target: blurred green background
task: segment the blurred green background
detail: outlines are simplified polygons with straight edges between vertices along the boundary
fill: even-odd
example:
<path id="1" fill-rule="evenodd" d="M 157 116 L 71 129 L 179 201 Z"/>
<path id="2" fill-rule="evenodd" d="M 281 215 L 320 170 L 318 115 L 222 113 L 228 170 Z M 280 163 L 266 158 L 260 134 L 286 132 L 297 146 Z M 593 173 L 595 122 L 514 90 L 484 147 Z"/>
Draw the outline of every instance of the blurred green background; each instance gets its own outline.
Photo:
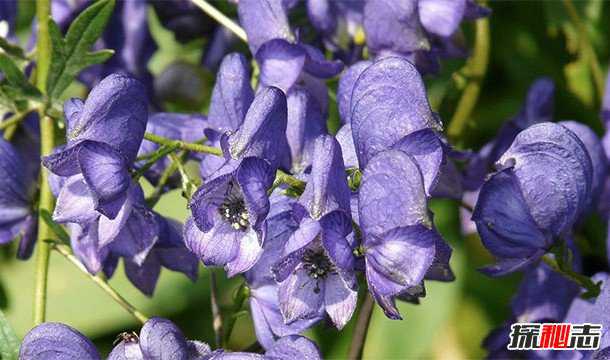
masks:
<path id="1" fill-rule="evenodd" d="M 490 63 L 479 100 L 473 113 L 463 146 L 475 149 L 493 137 L 502 122 L 518 112 L 529 84 L 539 76 L 550 76 L 556 83 L 555 119 L 575 119 L 588 124 L 600 134 L 603 130 L 599 118 L 599 96 L 595 92 L 589 68 L 576 29 L 570 22 L 561 1 L 492 1 Z M 518 285 L 519 275 L 492 280 L 477 272 L 478 267 L 492 261 L 476 237 L 464 238 L 460 235 L 456 204 L 450 201 L 436 200 L 431 204 L 437 226 L 454 248 L 452 264 L 457 280 L 452 283 L 427 283 L 427 295 L 418 306 L 407 304 L 400 305 L 403 321 L 388 321 L 377 308 L 374 313 L 364 352 L 365 357 L 373 359 L 400 358 L 437 358 L 446 359 L 479 358 L 485 355 L 479 345 L 487 333 L 507 317 L 511 297 Z M 52 253 L 50 274 L 48 320 L 66 322 L 92 338 L 103 352 L 109 351 L 116 334 L 122 331 L 138 329 L 138 324 L 93 283 L 58 254 Z M 188 337 L 213 343 L 209 294 L 209 270 L 202 268 L 199 280 L 194 284 L 180 274 L 164 270 L 153 298 L 146 298 L 129 284 L 120 268 L 110 282 L 123 295 L 146 314 L 167 317 L 175 321 Z M 31 327 L 34 280 L 34 262 L 14 261 L 14 249 L 4 247 L 0 255 L 0 305 L 19 335 L 23 336 Z M 205 110 L 214 76 L 198 67 L 203 45 L 202 40 L 183 45 L 176 43 L 172 34 L 161 27 L 151 10 L 151 30 L 160 48 L 148 66 L 157 75 L 177 61 L 195 70 L 202 82 L 193 102 L 186 105 L 178 101 L 167 104 L 173 110 Z M 440 76 L 426 78 L 432 105 L 445 122 L 449 121 L 461 93 L 462 82 L 453 75 L 465 64 L 463 60 L 445 61 Z M 610 1 L 575 1 L 602 67 L 606 69 L 609 56 Z M 345 356 L 355 318 L 341 333 L 323 324 L 308 333 L 320 346 L 326 358 L 340 358 Z M 185 201 L 177 190 L 162 199 L 155 209 L 160 213 L 183 221 L 187 213 Z M 231 343 L 232 349 L 242 349 L 255 342 L 250 317 L 246 315 L 239 318 Z M 605 225 L 591 218 L 581 230 L 597 245 L 605 241 Z M 227 281 L 219 270 L 222 306 L 229 307 L 238 280 Z M 585 254 L 592 261 L 605 256 L 590 249 Z M 474 25 L 468 23 L 464 30 L 471 45 Z M 74 85 L 70 95 L 82 95 L 82 88 Z M 24 8 L 21 23 L 27 25 L 27 1 Z M 234 14 L 235 9 L 226 4 L 221 6 L 226 13 Z M 336 109 L 332 109 L 330 122 L 336 122 Z M 244 44 L 237 44 L 237 50 L 248 53 Z"/>

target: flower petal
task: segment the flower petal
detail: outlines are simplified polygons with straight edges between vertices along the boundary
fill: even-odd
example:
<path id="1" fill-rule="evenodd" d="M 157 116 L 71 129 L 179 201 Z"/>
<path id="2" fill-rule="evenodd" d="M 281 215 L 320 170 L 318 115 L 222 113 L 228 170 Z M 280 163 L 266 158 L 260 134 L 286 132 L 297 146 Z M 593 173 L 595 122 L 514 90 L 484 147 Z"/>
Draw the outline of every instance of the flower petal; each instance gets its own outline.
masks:
<path id="1" fill-rule="evenodd" d="M 249 229 L 245 234 L 243 234 L 239 240 L 239 247 L 236 257 L 225 265 L 225 269 L 229 278 L 241 273 L 245 272 L 252 268 L 262 255 L 263 249 L 260 242 L 258 234 L 253 229 Z"/>
<path id="2" fill-rule="evenodd" d="M 254 98 L 254 93 L 250 84 L 250 73 L 248 64 L 246 59 L 242 54 L 236 53 L 231 53 L 224 57 L 216 76 L 216 80 L 212 94 L 208 115 L 208 120 L 210 124 L 215 130 L 223 132 L 228 130 L 233 131 L 237 129 L 242 123 L 245 117 L 247 111 Z"/>
<path id="3" fill-rule="evenodd" d="M 156 256 L 148 256 L 141 265 L 127 259 L 124 260 L 125 273 L 130 282 L 144 294 L 150 297 L 153 295 L 160 273 L 161 267 Z"/>
<path id="4" fill-rule="evenodd" d="M 294 44 L 282 39 L 274 39 L 264 43 L 256 53 L 256 59 L 260 67 L 260 79 L 261 85 L 266 87 L 273 86 L 281 89 L 284 93 L 288 93 L 293 86 L 298 80 L 305 65 L 307 53 L 302 46 Z"/>
<path id="5" fill-rule="evenodd" d="M 264 43 L 272 39 L 281 39 L 292 40 L 293 38 L 288 19 L 282 0 L 246 0 L 238 2 L 238 8 L 239 22 L 246 32 L 248 40 L 248 44 L 252 53 L 256 54 L 260 46 Z"/>
<path id="6" fill-rule="evenodd" d="M 157 317 L 152 317 L 143 326 L 140 332 L 139 340 L 142 353 L 145 358 L 153 360 L 170 359 L 183 359 L 187 357 L 188 353 L 187 342 L 183 334 L 179 328 L 169 320 Z"/>
<path id="7" fill-rule="evenodd" d="M 138 265 L 142 265 L 147 256 L 153 247 L 158 241 L 160 232 L 159 215 L 157 215 L 147 208 L 140 206 L 136 206 L 131 212 L 130 216 L 121 229 L 114 240 L 108 246 L 111 251 L 116 254 L 131 260 Z"/>
<path id="8" fill-rule="evenodd" d="M 305 44 L 301 44 L 307 55 L 307 57 L 304 65 L 305 71 L 318 78 L 328 79 L 338 75 L 343 69 L 343 63 L 339 60 L 327 60 L 322 52 L 318 49 L 310 45 Z"/>
<path id="9" fill-rule="evenodd" d="M 371 160 L 363 172 L 359 194 L 359 218 L 361 228 L 365 235 L 365 245 L 366 241 L 366 234 L 374 234 L 379 235 L 391 229 L 397 227 L 429 222 L 426 198 L 423 179 L 413 158 L 403 152 L 396 150 L 389 150 L 379 154 Z"/>
<path id="10" fill-rule="evenodd" d="M 351 101 L 351 119 L 353 136 L 361 168 L 365 167 L 368 161 L 376 154 L 389 148 L 400 139 L 414 131 L 429 128 L 440 129 L 440 125 L 432 113 L 427 99 L 426 90 L 420 75 L 413 64 L 403 58 L 393 57 L 388 57 L 377 61 L 363 71 L 354 85 Z"/>
<path id="11" fill-rule="evenodd" d="M 267 194 L 273 183 L 275 176 L 274 170 L 267 161 L 253 157 L 243 159 L 236 172 L 235 176 L 242 192 L 249 217 L 249 221 L 251 225 L 256 231 L 260 231 L 261 224 L 268 214 L 269 208 L 269 198 Z"/>
<path id="12" fill-rule="evenodd" d="M 279 302 L 281 311 L 286 323 L 290 323 L 297 320 L 313 318 L 319 314 L 322 308 L 324 297 L 324 282 L 310 277 L 304 268 L 298 269 L 284 281 L 279 284 Z"/>
<path id="13" fill-rule="evenodd" d="M 103 143 L 84 141 L 78 154 L 78 162 L 84 178 L 92 193 L 96 205 L 95 209 L 110 218 L 115 218 L 120 207 L 115 206 L 114 201 L 124 197 L 126 192 L 129 187 L 131 180 L 124 158 L 109 146 Z"/>
<path id="14" fill-rule="evenodd" d="M 95 209 L 95 201 L 83 177 L 78 174 L 67 179 L 59 194 L 53 216 L 54 221 L 61 223 L 67 223 L 69 222 L 82 224 L 86 224 L 99 217 L 99 213 Z"/>
<path id="15" fill-rule="evenodd" d="M 321 360 L 322 358 L 319 350 L 313 342 L 305 337 L 292 335 L 294 336 L 287 336 L 280 339 L 265 353 L 265 358 L 276 360 L 300 359 L 317 360 Z"/>
<path id="16" fill-rule="evenodd" d="M 337 90 L 337 103 L 340 119 L 342 124 L 351 124 L 351 108 L 352 92 L 356 82 L 361 73 L 373 63 L 370 61 L 360 61 L 347 68 L 340 77 Z"/>
<path id="17" fill-rule="evenodd" d="M 427 32 L 443 37 L 449 37 L 457 30 L 463 17 L 466 4 L 466 0 L 419 0 L 418 3 L 419 16 L 421 23 Z"/>
<path id="18" fill-rule="evenodd" d="M 340 145 L 335 138 L 329 135 L 322 135 L 315 140 L 314 154 L 311 173 L 303 194 L 299 199 L 299 203 L 308 210 L 309 214 L 312 218 L 317 219 L 335 210 L 341 210 L 349 212 L 351 192 L 347 183 Z"/>
<path id="19" fill-rule="evenodd" d="M 184 233 L 185 242 L 188 249 L 192 252 L 207 266 L 223 266 L 236 258 L 239 250 L 239 243 L 242 233 L 234 230 L 228 224 L 223 221 L 218 221 L 217 225 L 207 232 L 201 232 L 195 224 L 192 218 L 188 218 L 185 224 Z"/>
<path id="20" fill-rule="evenodd" d="M 79 113 L 79 118 L 84 119 L 78 122 L 78 126 L 72 127 L 67 135 L 68 148 L 84 140 L 88 140 L 105 143 L 120 153 L 128 163 L 134 162 L 145 131 L 148 113 L 147 106 L 146 90 L 140 82 L 125 75 L 115 73 L 103 79 L 89 94 L 82 109 Z"/>
<path id="21" fill-rule="evenodd" d="M 251 156 L 259 157 L 270 162 L 273 168 L 282 167 L 288 169 L 290 165 L 290 151 L 286 137 L 287 115 L 286 98 L 282 91 L 276 88 L 270 87 L 259 91 L 248 111 L 243 124 L 228 140 L 229 152 L 233 159 L 241 159 Z"/>
<path id="22" fill-rule="evenodd" d="M 77 359 L 90 360 L 102 359 L 91 341 L 75 329 L 67 325 L 59 323 L 48 322 L 37 326 L 27 333 L 22 342 L 19 355 L 19 359 L 46 359 L 69 360 Z"/>
<path id="23" fill-rule="evenodd" d="M 325 310 L 339 331 L 344 327 L 351 318 L 356 308 L 357 302 L 357 291 L 351 289 L 338 274 L 330 274 L 327 279 L 325 279 L 326 284 L 325 285 L 324 302 Z"/>

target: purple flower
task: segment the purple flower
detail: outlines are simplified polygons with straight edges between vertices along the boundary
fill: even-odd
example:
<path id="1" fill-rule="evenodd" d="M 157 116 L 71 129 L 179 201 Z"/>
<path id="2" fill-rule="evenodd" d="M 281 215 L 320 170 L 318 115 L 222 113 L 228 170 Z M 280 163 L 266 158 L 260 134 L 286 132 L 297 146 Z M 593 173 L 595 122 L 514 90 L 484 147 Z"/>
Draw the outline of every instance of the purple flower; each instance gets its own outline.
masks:
<path id="1" fill-rule="evenodd" d="M 145 131 L 147 119 L 147 104 L 144 88 L 139 82 L 123 75 L 114 74 L 107 77 L 93 89 L 84 103 L 78 99 L 71 99 L 64 104 L 67 127 L 67 145 L 53 154 L 43 158 L 43 165 L 56 174 L 62 176 L 83 175 L 84 180 L 94 197 L 95 209 L 111 218 L 116 217 L 121 206 L 125 201 L 130 182 L 129 168 L 136 158 Z"/>
<path id="2" fill-rule="evenodd" d="M 31 255 L 37 234 L 37 218 L 32 209 L 32 203 L 34 179 L 32 174 L 28 172 L 27 164 L 14 146 L 0 138 L 0 244 L 6 244 L 20 236 L 20 242 L 17 255 L 19 259 L 28 259 Z"/>
<path id="3" fill-rule="evenodd" d="M 272 267 L 281 256 L 284 245 L 294 231 L 299 228 L 293 212 L 294 200 L 284 196 L 280 191 L 276 191 L 270 196 L 271 209 L 266 222 L 267 231 L 263 248 L 263 252 L 259 260 L 249 271 L 245 273 L 250 295 L 249 303 L 255 331 L 259 343 L 266 349 L 270 348 L 279 337 L 300 334 L 322 318 L 299 320 L 286 324 L 280 310 L 278 291 L 278 286 L 274 279 Z"/>
<path id="4" fill-rule="evenodd" d="M 175 140 L 181 140 L 187 142 L 195 142 L 201 140 L 204 136 L 204 129 L 207 124 L 206 118 L 202 115 L 192 114 L 168 113 L 157 113 L 149 117 L 146 128 L 146 132 L 151 133 Z M 155 186 L 163 173 L 172 161 L 165 155 L 146 171 L 144 175 Z M 143 140 L 138 151 L 138 156 L 150 154 L 159 149 L 159 145 L 147 140 Z M 141 166 L 146 163 L 146 159 L 136 163 L 136 167 Z M 175 186 L 177 182 L 176 178 L 173 178 L 170 184 Z"/>
<path id="5" fill-rule="evenodd" d="M 358 200 L 359 212 L 359 222 L 363 237 L 363 244 L 367 281 L 370 291 L 389 318 L 400 319 L 400 315 L 394 304 L 394 299 L 419 287 L 427 274 L 432 268 L 435 278 L 439 275 L 449 275 L 448 262 L 451 251 L 437 232 L 433 229 L 428 215 L 427 202 L 424 186 L 424 180 L 413 157 L 399 150 L 387 150 L 372 157 L 363 172 Z"/>
<path id="6" fill-rule="evenodd" d="M 337 104 L 339 113 L 339 117 L 342 124 L 346 124 L 351 123 L 351 107 L 352 94 L 355 84 L 362 72 L 366 70 L 372 63 L 371 61 L 360 61 L 350 66 L 344 71 L 340 77 L 337 89 Z"/>
<path id="7" fill-rule="evenodd" d="M 157 317 L 153 317 L 146 322 L 141 329 L 139 336 L 134 333 L 123 333 L 119 335 L 121 341 L 117 344 L 109 355 L 107 360 L 150 359 L 210 359 L 215 358 L 213 353 L 207 344 L 197 341 L 187 340 L 180 329 L 169 320 Z"/>
<path id="8" fill-rule="evenodd" d="M 365 0 L 348 0 L 350 1 L 336 0 L 332 1 L 326 0 L 307 0 L 306 4 L 308 17 L 313 26 L 323 35 L 326 47 L 332 50 L 339 50 L 348 51 L 353 38 L 362 30 L 363 10 L 365 4 Z"/>
<path id="9" fill-rule="evenodd" d="M 542 122 L 549 122 L 553 120 L 553 110 L 555 86 L 552 80 L 548 78 L 538 78 L 529 88 L 523 106 L 520 111 L 503 125 L 494 139 L 485 144 L 479 151 L 471 157 L 463 175 L 463 183 L 465 190 L 462 201 L 473 207 L 476 203 L 480 188 L 489 172 L 493 170 L 493 165 L 510 146 L 518 133 L 530 126 Z M 463 234 L 476 233 L 476 226 L 471 220 L 472 213 L 461 207 L 460 212 Z"/>
<path id="10" fill-rule="evenodd" d="M 354 270 L 353 244 L 349 242 L 347 236 L 351 232 L 350 203 L 350 192 L 347 182 L 340 147 L 337 141 L 328 134 L 316 139 L 311 175 L 297 206 L 299 227 L 290 237 L 285 245 L 279 262 L 274 268 L 275 277 L 279 284 L 280 309 L 285 320 L 289 324 L 297 320 L 319 318 L 325 311 L 334 323 L 340 330 L 349 321 L 356 307 L 357 295 L 357 286 Z"/>
<path id="11" fill-rule="evenodd" d="M 498 264 L 485 270 L 489 275 L 500 275 L 520 269 L 536 261 L 554 244 L 557 239 L 565 236 L 590 201 L 592 174 L 591 160 L 584 145 L 575 134 L 563 126 L 550 123 L 541 123 L 530 127 L 518 134 L 511 146 L 501 157 L 496 166 L 501 170 L 491 176 L 485 183 L 481 189 L 473 216 L 484 245 L 500 260 Z"/>
<path id="12" fill-rule="evenodd" d="M 339 61 L 326 60 L 323 53 L 316 48 L 306 44 L 296 43 L 288 22 L 287 9 L 281 0 L 266 0 L 262 3 L 258 1 L 247 0 L 238 2 L 238 11 L 240 22 L 247 34 L 249 47 L 260 67 L 260 82 L 262 86 L 274 86 L 282 89 L 287 95 L 296 83 L 303 83 L 307 88 L 311 78 L 324 79 L 333 77 L 340 73 L 344 65 Z M 320 106 L 325 113 L 326 105 L 320 101 Z"/>
<path id="13" fill-rule="evenodd" d="M 365 168 L 369 160 L 377 154 L 393 147 L 413 156 L 417 163 L 424 177 L 426 192 L 429 195 L 433 194 L 441 178 L 442 169 L 451 169 L 447 156 L 451 151 L 437 131 L 441 129 L 440 121 L 431 111 L 422 79 L 413 64 L 403 58 L 389 57 L 377 61 L 362 71 L 353 87 L 350 104 L 351 108 L 348 120 L 351 124 L 352 135 L 360 168 Z M 453 182 L 459 182 L 459 178 L 454 178 Z"/>
<path id="14" fill-rule="evenodd" d="M 137 184 L 132 182 L 126 196 L 126 199 L 113 220 L 102 215 L 94 209 L 94 198 L 82 176 L 76 175 L 64 180 L 59 191 L 57 203 L 53 217 L 55 221 L 67 224 L 70 231 L 72 249 L 90 273 L 95 274 L 102 271 L 110 278 L 120 257 L 124 258 L 126 275 L 135 286 L 148 296 L 152 295 L 162 266 L 175 271 L 183 272 L 193 280 L 197 277 L 197 260 L 186 248 L 181 236 L 182 230 L 179 224 L 164 218 L 150 210 L 146 206 L 141 188 Z"/>
<path id="15" fill-rule="evenodd" d="M 367 45 L 371 51 L 379 56 L 384 56 L 389 53 L 410 57 L 417 64 L 420 69 L 429 72 L 438 72 L 438 59 L 442 57 L 465 57 L 465 50 L 458 43 L 460 38 L 459 25 L 464 20 L 471 20 L 489 15 L 488 9 L 480 7 L 473 0 L 402 0 L 398 1 L 378 0 L 366 1 L 364 9 L 364 17 L 363 24 L 366 34 Z"/>
<path id="16" fill-rule="evenodd" d="M 78 359 L 89 360 L 97 360 L 102 358 L 93 343 L 78 331 L 67 325 L 59 323 L 48 322 L 37 326 L 28 332 L 24 338 L 20 349 L 19 358 L 24 359 L 41 360 L 45 359 L 68 360 Z"/>

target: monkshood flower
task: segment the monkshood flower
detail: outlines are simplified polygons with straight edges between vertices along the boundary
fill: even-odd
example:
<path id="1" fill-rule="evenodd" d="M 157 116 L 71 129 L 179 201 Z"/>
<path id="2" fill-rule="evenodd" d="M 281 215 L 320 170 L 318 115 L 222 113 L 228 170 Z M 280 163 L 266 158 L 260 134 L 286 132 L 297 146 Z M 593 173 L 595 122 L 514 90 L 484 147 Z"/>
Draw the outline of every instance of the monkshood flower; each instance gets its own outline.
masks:
<path id="1" fill-rule="evenodd" d="M 323 53 L 315 47 L 297 42 L 289 24 L 285 5 L 282 0 L 246 0 L 239 2 L 238 7 L 239 20 L 247 34 L 249 47 L 260 67 L 260 82 L 262 86 L 274 86 L 282 89 L 287 95 L 295 84 L 300 83 L 310 88 L 325 87 L 318 79 L 327 79 L 335 76 L 341 72 L 343 65 L 340 61 L 334 61 L 326 60 Z M 320 106 L 326 113 L 326 100 L 320 99 Z M 316 82 L 319 84 L 307 84 L 311 82 Z M 318 97 L 326 96 L 318 93 Z"/>
<path id="2" fill-rule="evenodd" d="M 91 92 L 85 102 L 75 98 L 65 102 L 64 107 L 66 122 L 67 144 L 51 155 L 43 158 L 43 165 L 55 174 L 66 177 L 81 174 L 94 199 L 95 209 L 110 218 L 115 218 L 126 199 L 131 180 L 129 169 L 136 158 L 145 131 L 147 119 L 147 104 L 144 86 L 136 80 L 120 74 L 114 74 L 105 78 Z"/>
<path id="3" fill-rule="evenodd" d="M 267 230 L 263 247 L 263 253 L 258 261 L 245 275 L 249 291 L 249 302 L 255 333 L 259 343 L 266 349 L 270 348 L 279 337 L 300 334 L 322 318 L 317 318 L 298 320 L 286 325 L 280 309 L 277 284 L 272 273 L 272 267 L 281 257 L 284 245 L 292 234 L 298 229 L 298 223 L 293 210 L 295 200 L 285 196 L 278 188 L 270 197 L 270 213 L 265 221 Z"/>
<path id="4" fill-rule="evenodd" d="M 187 247 L 201 259 L 203 263 L 209 266 L 224 266 L 230 277 L 246 271 L 254 265 L 262 253 L 262 245 L 265 228 L 262 226 L 269 210 L 269 201 L 267 193 L 275 178 L 275 172 L 279 167 L 290 168 L 290 155 L 286 138 L 286 98 L 282 91 L 276 88 L 264 88 L 257 94 L 247 112 L 242 125 L 234 132 L 223 135 L 221 142 L 226 162 L 215 174 L 198 189 L 191 199 L 190 206 L 193 217 L 187 220 L 185 228 L 185 236 Z"/>
<path id="5" fill-rule="evenodd" d="M 395 297 L 420 293 L 422 282 L 429 272 L 434 273 L 433 277 L 443 274 L 448 281 L 452 276 L 448 263 L 451 250 L 432 226 L 427 207 L 427 199 L 422 175 L 413 157 L 399 150 L 391 149 L 379 153 L 371 158 L 364 170 L 358 195 L 359 223 L 363 238 L 362 246 L 364 254 L 366 276 L 369 290 L 389 318 L 397 320 L 401 318 L 394 302 Z"/>
<path id="6" fill-rule="evenodd" d="M 108 278 L 112 276 L 120 257 L 124 259 L 126 275 L 135 286 L 148 296 L 152 295 L 162 266 L 183 273 L 193 280 L 197 277 L 198 261 L 185 247 L 181 234 L 183 229 L 180 224 L 162 217 L 146 207 L 142 190 L 136 183 L 132 182 L 128 191 L 127 198 L 115 219 L 109 219 L 95 211 L 93 197 L 81 174 L 63 180 L 57 198 L 57 203 L 52 219 L 68 226 L 72 248 L 75 254 L 91 274 L 96 274 L 102 270 Z M 52 187 L 57 191 L 57 183 Z"/>
<path id="7" fill-rule="evenodd" d="M 377 154 L 393 147 L 412 155 L 415 159 L 424 177 L 426 192 L 432 194 L 439 180 L 442 166 L 448 160 L 445 155 L 448 148 L 437 131 L 441 129 L 440 121 L 431 110 L 426 94 L 426 90 L 420 75 L 413 64 L 403 58 L 395 57 L 387 57 L 375 62 L 362 71 L 353 86 L 350 104 L 351 108 L 349 118 L 345 121 L 351 124 L 352 134 L 360 169 L 366 168 L 368 161 Z"/>
<path id="8" fill-rule="evenodd" d="M 517 134 L 532 125 L 543 122 L 549 122 L 553 120 L 553 114 L 555 86 L 553 81 L 548 78 L 538 78 L 529 88 L 524 103 L 520 111 L 506 122 L 500 129 L 494 139 L 485 144 L 479 151 L 471 157 L 463 175 L 463 185 L 465 189 L 462 200 L 465 203 L 473 207 L 476 203 L 480 188 L 489 172 L 493 170 L 493 166 L 504 152 L 509 148 Z M 472 212 L 464 208 L 460 208 L 460 215 L 463 234 L 471 234 L 476 233 L 476 226 L 471 220 Z"/>
<path id="9" fill-rule="evenodd" d="M 213 351 L 206 343 L 187 339 L 179 328 L 169 320 L 157 317 L 153 317 L 146 322 L 141 329 L 139 335 L 134 333 L 122 333 L 117 337 L 120 341 L 108 356 L 107 360 L 163 359 L 206 360 L 221 359 L 234 359 L 238 360 L 265 359 L 291 360 L 298 359 L 321 359 L 320 353 L 316 345 L 308 339 L 300 336 L 289 336 L 281 338 L 272 345 L 264 355 L 252 353 L 235 353 L 225 352 L 221 349 Z M 37 326 L 27 333 L 21 345 L 19 359 L 35 360 L 52 359 L 61 360 L 99 360 L 101 356 L 91 341 L 77 330 L 67 325 L 60 323 L 47 322 Z"/>
<path id="10" fill-rule="evenodd" d="M 0 244 L 6 244 L 19 237 L 20 241 L 17 256 L 21 259 L 28 259 L 31 255 L 37 234 L 37 216 L 33 210 L 34 174 L 28 172 L 27 163 L 13 145 L 1 138 L 0 141 Z"/>
<path id="11" fill-rule="evenodd" d="M 370 51 L 379 56 L 384 56 L 388 53 L 406 56 L 413 60 L 421 70 L 428 72 L 436 72 L 438 68 L 438 59 L 446 57 L 464 57 L 467 53 L 461 44 L 463 35 L 459 32 L 459 26 L 463 20 L 472 20 L 489 15 L 489 9 L 478 6 L 473 0 L 457 0 L 453 1 L 439 0 L 368 0 L 364 8 L 364 17 L 363 24 L 366 34 L 366 41 Z"/>
<path id="12" fill-rule="evenodd" d="M 206 119 L 203 115 L 193 114 L 169 113 L 157 113 L 149 117 L 146 128 L 146 132 L 151 133 L 175 140 L 181 140 L 187 142 L 195 142 L 204 138 L 204 130 L 207 125 Z M 150 167 L 143 175 L 155 186 L 164 171 L 169 165 L 171 161 L 166 155 Z M 148 140 L 143 140 L 138 151 L 138 156 L 150 154 L 159 149 L 159 145 Z M 136 168 L 146 163 L 146 159 L 136 163 Z M 173 178 L 169 185 L 176 186 L 176 178 Z"/>
<path id="13" fill-rule="evenodd" d="M 329 134 L 316 139 L 312 168 L 305 190 L 300 198 L 295 210 L 299 226 L 285 244 L 282 255 L 274 268 L 275 278 L 279 283 L 279 292 L 280 308 L 286 324 L 297 320 L 317 318 L 326 312 L 337 328 L 342 329 L 352 316 L 357 300 L 357 284 L 354 271 L 353 245 L 348 240 L 347 236 L 352 231 L 350 212 L 350 190 L 347 183 L 340 147 L 337 141 Z"/>
<path id="14" fill-rule="evenodd" d="M 510 147 L 501 157 L 496 166 L 501 170 L 490 176 L 481 189 L 472 219 L 475 223 L 484 245 L 499 260 L 496 265 L 483 269 L 486 273 L 493 276 L 502 275 L 522 268 L 536 261 L 554 245 L 558 239 L 565 238 L 578 218 L 590 203 L 591 187 L 593 172 L 591 159 L 584 145 L 575 134 L 563 126 L 551 123 L 541 123 L 530 127 L 518 134 Z"/>

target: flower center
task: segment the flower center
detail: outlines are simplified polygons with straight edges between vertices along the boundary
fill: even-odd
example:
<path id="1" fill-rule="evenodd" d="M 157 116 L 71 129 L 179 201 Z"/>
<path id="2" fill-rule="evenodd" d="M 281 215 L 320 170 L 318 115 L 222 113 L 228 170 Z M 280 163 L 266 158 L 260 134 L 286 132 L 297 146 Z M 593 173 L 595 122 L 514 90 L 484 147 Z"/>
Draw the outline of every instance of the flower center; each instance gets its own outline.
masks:
<path id="1" fill-rule="evenodd" d="M 232 228 L 236 230 L 245 231 L 249 226 L 249 215 L 243 198 L 237 186 L 232 183 L 230 183 L 223 203 L 219 206 L 218 210 L 222 218 L 230 224 Z"/>
<path id="2" fill-rule="evenodd" d="M 309 276 L 313 279 L 323 279 L 329 274 L 335 273 L 336 269 L 326 253 L 321 249 L 314 250 L 312 249 L 308 249 L 303 256 L 304 267 L 307 271 Z"/>

